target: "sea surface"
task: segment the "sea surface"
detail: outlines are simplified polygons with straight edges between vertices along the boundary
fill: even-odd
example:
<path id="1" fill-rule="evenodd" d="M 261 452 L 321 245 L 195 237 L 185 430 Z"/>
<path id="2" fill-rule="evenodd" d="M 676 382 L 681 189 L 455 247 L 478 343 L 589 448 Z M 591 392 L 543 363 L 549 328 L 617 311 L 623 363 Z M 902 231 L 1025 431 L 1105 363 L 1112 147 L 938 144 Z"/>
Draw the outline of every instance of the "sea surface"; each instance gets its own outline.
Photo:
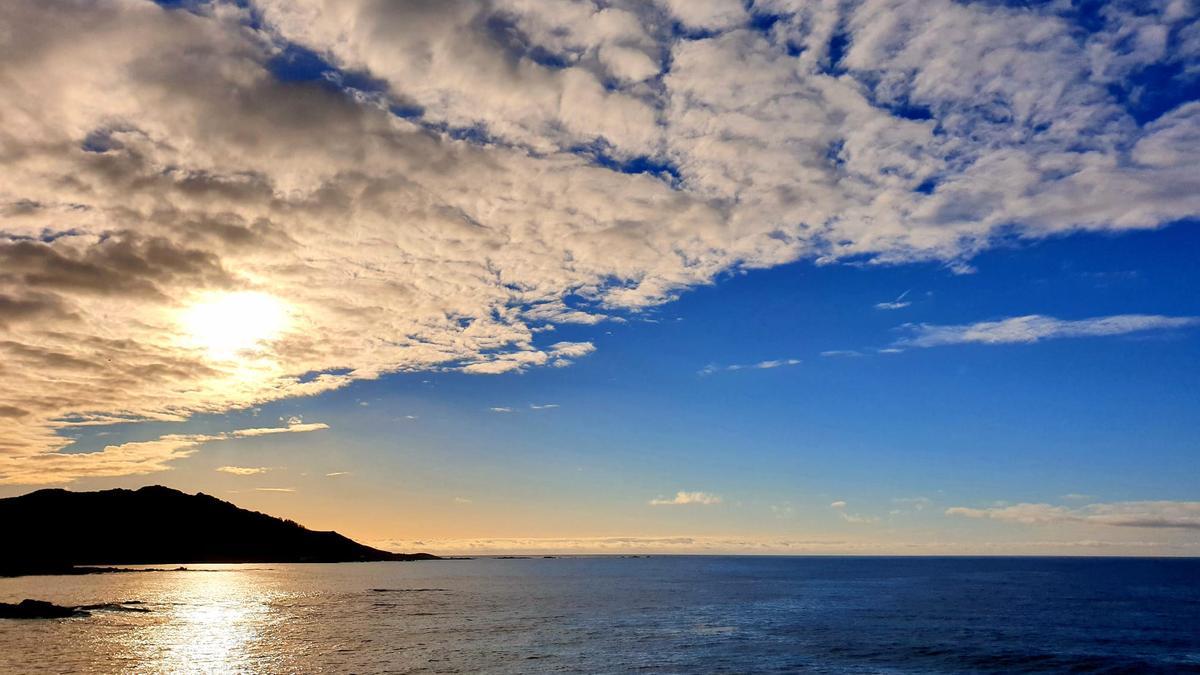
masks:
<path id="1" fill-rule="evenodd" d="M 26 597 L 73 605 L 140 601 L 147 612 L 100 610 L 85 618 L 0 622 L 0 672 L 274 672 L 397 673 L 556 672 L 618 673 L 643 672 L 715 673 L 782 672 L 847 673 L 1200 672 L 1200 559 L 663 557 L 583 557 L 340 564 L 192 565 L 190 571 L 0 579 L 0 602 L 17 602 Z"/>

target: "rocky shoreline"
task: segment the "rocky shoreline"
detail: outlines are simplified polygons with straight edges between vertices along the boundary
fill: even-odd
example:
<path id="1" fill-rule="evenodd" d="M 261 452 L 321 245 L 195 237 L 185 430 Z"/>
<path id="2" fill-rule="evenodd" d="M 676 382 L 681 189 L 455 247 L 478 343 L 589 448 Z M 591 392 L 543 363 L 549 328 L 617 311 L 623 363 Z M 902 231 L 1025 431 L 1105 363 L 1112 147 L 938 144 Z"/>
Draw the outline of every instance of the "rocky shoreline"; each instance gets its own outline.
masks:
<path id="1" fill-rule="evenodd" d="M 91 616 L 92 611 L 98 610 L 136 612 L 142 613 L 151 611 L 141 605 L 141 601 L 128 601 L 120 603 L 108 603 L 74 606 L 64 606 L 45 601 L 29 599 L 24 599 L 18 604 L 0 603 L 0 619 L 53 619 L 83 617 Z"/>

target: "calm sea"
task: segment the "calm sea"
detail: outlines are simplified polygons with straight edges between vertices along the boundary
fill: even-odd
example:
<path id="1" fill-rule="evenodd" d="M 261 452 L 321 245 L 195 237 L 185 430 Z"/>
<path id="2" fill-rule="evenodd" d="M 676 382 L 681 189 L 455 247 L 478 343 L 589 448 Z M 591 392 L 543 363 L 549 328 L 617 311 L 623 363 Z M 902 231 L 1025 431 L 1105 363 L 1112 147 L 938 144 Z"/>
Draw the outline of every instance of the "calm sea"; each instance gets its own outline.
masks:
<path id="1" fill-rule="evenodd" d="M 187 572 L 0 579 L 0 601 L 15 602 L 28 597 L 69 605 L 140 601 L 149 612 L 98 611 L 88 618 L 0 622 L 0 672 L 419 672 L 424 673 L 525 672 L 698 672 L 937 673 L 990 672 L 1200 672 L 1200 560 L 1159 559 L 607 557 L 317 565 L 200 565 Z"/>

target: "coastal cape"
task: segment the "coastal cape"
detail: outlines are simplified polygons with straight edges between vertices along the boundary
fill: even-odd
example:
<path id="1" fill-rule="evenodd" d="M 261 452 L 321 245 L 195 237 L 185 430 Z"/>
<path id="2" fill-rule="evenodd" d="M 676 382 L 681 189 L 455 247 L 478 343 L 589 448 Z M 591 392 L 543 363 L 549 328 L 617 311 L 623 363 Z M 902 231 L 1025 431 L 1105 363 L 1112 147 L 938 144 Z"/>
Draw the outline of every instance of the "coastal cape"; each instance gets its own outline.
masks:
<path id="1" fill-rule="evenodd" d="M 136 490 L 116 489 L 88 493 L 46 488 L 17 497 L 0 499 L 0 576 L 76 573 L 81 565 L 130 565 L 176 563 L 243 563 L 407 561 L 439 559 L 428 553 L 400 554 L 369 547 L 332 531 L 311 531 L 295 522 L 244 509 L 203 493 L 193 495 L 161 486 L 148 486 Z"/>

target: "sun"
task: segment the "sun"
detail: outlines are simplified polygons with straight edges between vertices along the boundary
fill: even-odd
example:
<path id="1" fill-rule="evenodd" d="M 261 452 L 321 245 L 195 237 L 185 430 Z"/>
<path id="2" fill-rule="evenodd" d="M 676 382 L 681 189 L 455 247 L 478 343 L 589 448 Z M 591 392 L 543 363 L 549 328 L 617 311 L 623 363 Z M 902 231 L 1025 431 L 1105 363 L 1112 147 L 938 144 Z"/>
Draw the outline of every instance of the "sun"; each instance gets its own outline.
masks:
<path id="1" fill-rule="evenodd" d="M 287 304 L 274 296 L 263 292 L 243 291 L 210 296 L 184 310 L 179 319 L 189 346 L 206 350 L 211 358 L 219 360 L 231 360 L 260 350 L 264 344 L 279 337 L 288 327 L 291 318 Z"/>

